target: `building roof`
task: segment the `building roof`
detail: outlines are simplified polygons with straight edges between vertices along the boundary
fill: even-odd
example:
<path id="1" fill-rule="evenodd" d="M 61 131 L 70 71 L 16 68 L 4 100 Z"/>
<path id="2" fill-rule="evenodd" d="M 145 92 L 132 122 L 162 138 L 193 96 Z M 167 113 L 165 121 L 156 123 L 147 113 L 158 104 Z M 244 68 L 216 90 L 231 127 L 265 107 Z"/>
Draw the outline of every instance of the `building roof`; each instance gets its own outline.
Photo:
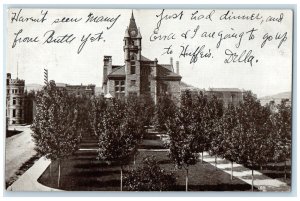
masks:
<path id="1" fill-rule="evenodd" d="M 173 65 L 169 64 L 158 64 L 161 66 L 169 70 L 174 72 Z"/>
<path id="2" fill-rule="evenodd" d="M 209 91 L 220 92 L 242 92 L 240 89 L 236 88 L 209 88 L 208 92 Z"/>
<path id="3" fill-rule="evenodd" d="M 181 79 L 181 76 L 173 72 L 173 68 L 171 64 L 157 64 L 157 78 L 160 79 Z M 113 71 L 107 76 L 108 78 L 119 77 L 125 77 L 126 75 L 125 71 L 125 67 L 124 65 L 122 66 L 113 65 Z M 146 62 L 155 62 L 143 56 L 141 56 L 141 65 L 143 65 L 143 61 Z"/>
<path id="4" fill-rule="evenodd" d="M 132 29 L 136 29 L 137 31 L 137 26 L 135 22 L 135 17 L 134 19 L 133 10 L 132 13 L 130 20 L 129 26 L 129 30 Z"/>
<path id="5" fill-rule="evenodd" d="M 155 62 L 142 55 L 141 56 L 141 61 L 142 61 Z"/>
<path id="6" fill-rule="evenodd" d="M 112 70 L 114 70 L 118 68 L 120 68 L 125 65 L 112 65 Z"/>
<path id="7" fill-rule="evenodd" d="M 170 78 L 181 79 L 181 76 L 172 71 L 172 68 L 171 70 L 165 67 L 169 67 L 170 66 L 166 66 L 158 64 L 157 67 L 157 73 L 158 79 L 166 79 Z"/>
<path id="8" fill-rule="evenodd" d="M 124 66 L 115 67 L 112 72 L 107 76 L 109 77 L 121 77 L 125 76 L 126 72 L 125 74 L 125 66 L 123 65 Z"/>

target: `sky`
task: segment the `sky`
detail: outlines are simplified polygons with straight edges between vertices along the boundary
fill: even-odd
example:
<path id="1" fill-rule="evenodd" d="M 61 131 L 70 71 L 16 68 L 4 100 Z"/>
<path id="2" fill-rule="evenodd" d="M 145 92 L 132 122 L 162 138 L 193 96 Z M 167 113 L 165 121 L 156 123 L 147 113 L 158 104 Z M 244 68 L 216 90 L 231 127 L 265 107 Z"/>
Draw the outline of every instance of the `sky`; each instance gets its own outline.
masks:
<path id="1" fill-rule="evenodd" d="M 161 16 L 166 16 L 161 22 L 157 36 L 169 36 L 169 40 L 154 40 L 153 33 L 157 27 L 162 9 L 157 10 L 133 10 L 137 26 L 139 27 L 142 37 L 142 55 L 152 60 L 157 57 L 159 64 L 170 64 L 170 57 L 173 57 L 173 62 L 179 61 L 180 73 L 183 82 L 202 89 L 215 88 L 238 88 L 252 91 L 259 97 L 270 95 L 291 90 L 292 66 L 292 13 L 288 10 L 229 10 L 229 16 L 250 16 L 254 13 L 259 19 L 250 20 L 220 19 L 228 10 L 183 10 L 181 15 L 181 10 L 165 10 Z M 17 20 L 12 20 L 21 11 L 17 9 L 11 9 L 8 18 L 6 56 L 6 72 L 12 73 L 12 77 L 18 77 L 28 83 L 43 84 L 43 69 L 47 67 L 49 74 L 49 80 L 54 80 L 58 83 L 79 84 L 94 84 L 98 87 L 102 86 L 103 55 L 108 55 L 112 56 L 113 65 L 124 65 L 123 40 L 126 28 L 129 24 L 132 10 L 121 9 L 107 10 L 101 10 L 59 9 L 55 10 L 27 9 L 22 10 Z M 192 53 L 198 48 L 204 46 L 203 53 L 211 56 L 204 58 L 198 58 L 196 62 L 190 63 L 192 57 L 179 55 L 186 46 L 188 52 Z M 51 35 L 51 30 L 55 31 L 54 37 L 69 34 L 69 40 L 76 37 L 71 43 L 65 42 L 59 42 L 43 43 Z M 244 57 L 249 54 L 248 59 L 253 56 L 252 65 L 247 61 L 225 63 L 225 59 L 230 60 L 230 53 L 240 55 L 245 51 Z M 112 22 L 86 22 L 90 13 L 97 19 L 109 18 Z M 53 23 L 58 19 L 62 20 L 64 17 L 82 19 L 78 22 L 67 22 Z M 46 20 L 42 23 L 29 20 L 25 22 L 19 22 L 27 18 L 40 19 L 47 11 Z M 91 35 L 79 54 L 77 52 L 83 36 L 87 36 Z M 25 37 L 33 38 L 38 37 L 39 42 L 22 42 L 29 39 Z M 163 54 L 170 45 L 173 52 L 172 54 Z M 255 30 L 253 39 L 249 40 L 251 28 Z M 97 41 L 97 34 L 103 32 L 101 40 Z M 225 39 L 221 40 L 219 47 L 217 47 L 221 34 Z M 92 36 L 96 37 L 94 43 L 90 40 Z M 191 19 L 193 12 L 197 19 Z M 185 32 L 188 31 L 187 38 L 183 37 Z M 17 41 L 14 48 L 12 47 L 16 39 Z M 261 47 L 264 40 L 267 42 Z M 196 35 L 192 37 L 196 29 Z"/>

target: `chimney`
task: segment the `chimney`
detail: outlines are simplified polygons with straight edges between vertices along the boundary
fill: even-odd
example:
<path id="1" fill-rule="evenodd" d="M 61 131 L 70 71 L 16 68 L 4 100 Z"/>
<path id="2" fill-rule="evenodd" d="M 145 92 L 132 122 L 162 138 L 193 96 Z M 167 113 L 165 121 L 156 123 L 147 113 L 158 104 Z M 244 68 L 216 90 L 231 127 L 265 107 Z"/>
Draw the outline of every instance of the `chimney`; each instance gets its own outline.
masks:
<path id="1" fill-rule="evenodd" d="M 11 73 L 7 73 L 7 79 L 11 79 Z"/>
<path id="2" fill-rule="evenodd" d="M 176 72 L 179 76 L 179 61 L 176 61 Z"/>
<path id="3" fill-rule="evenodd" d="M 108 74 L 109 75 L 112 71 L 112 57 L 110 56 L 104 56 L 104 60 L 103 73 L 103 82 L 104 82 Z"/>
<path id="4" fill-rule="evenodd" d="M 170 57 L 170 65 L 174 66 L 173 65 L 173 57 Z"/>

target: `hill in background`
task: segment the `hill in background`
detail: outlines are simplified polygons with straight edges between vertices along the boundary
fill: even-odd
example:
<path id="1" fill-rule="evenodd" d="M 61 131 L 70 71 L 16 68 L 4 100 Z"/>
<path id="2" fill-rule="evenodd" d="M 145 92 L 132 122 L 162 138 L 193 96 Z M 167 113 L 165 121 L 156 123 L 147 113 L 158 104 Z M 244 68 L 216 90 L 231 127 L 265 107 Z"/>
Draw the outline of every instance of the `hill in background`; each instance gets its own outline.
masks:
<path id="1" fill-rule="evenodd" d="M 282 99 L 289 99 L 290 102 L 291 100 L 291 94 L 292 96 L 291 92 L 281 92 L 283 93 L 274 94 L 276 95 L 267 96 L 259 98 L 260 101 L 262 105 L 264 105 L 270 102 L 271 101 L 275 101 L 275 104 L 279 104 L 280 103 Z"/>

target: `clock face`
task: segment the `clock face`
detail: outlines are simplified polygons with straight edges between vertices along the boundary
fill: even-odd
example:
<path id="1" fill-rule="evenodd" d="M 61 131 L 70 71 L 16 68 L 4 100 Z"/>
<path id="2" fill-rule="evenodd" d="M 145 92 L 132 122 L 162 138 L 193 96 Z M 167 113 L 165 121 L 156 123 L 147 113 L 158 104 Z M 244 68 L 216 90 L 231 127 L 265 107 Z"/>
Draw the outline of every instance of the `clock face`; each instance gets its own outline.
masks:
<path id="1" fill-rule="evenodd" d="M 136 30 L 131 30 L 130 33 L 131 36 L 135 37 L 137 34 Z"/>

